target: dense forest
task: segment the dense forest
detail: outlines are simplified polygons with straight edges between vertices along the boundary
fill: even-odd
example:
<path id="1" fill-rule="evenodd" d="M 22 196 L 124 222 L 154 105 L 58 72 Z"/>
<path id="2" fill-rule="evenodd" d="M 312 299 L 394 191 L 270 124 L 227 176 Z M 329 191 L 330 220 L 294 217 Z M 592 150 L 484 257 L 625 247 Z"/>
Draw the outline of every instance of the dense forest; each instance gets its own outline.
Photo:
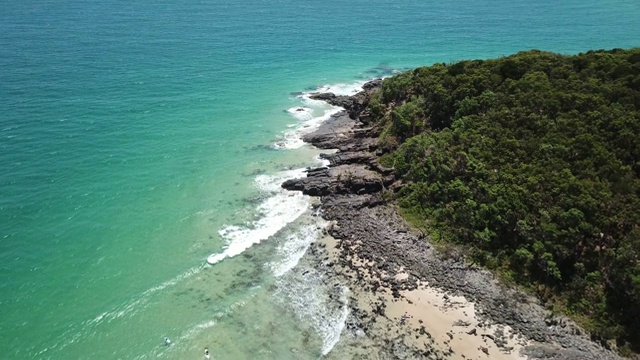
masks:
<path id="1" fill-rule="evenodd" d="M 461 243 L 472 261 L 497 271 L 504 277 L 537 292 L 544 300 L 572 316 L 597 339 L 610 344 L 614 338 L 620 351 L 640 351 L 640 49 L 591 51 L 573 56 L 537 51 L 529 51 L 493 60 L 475 60 L 418 68 L 384 80 L 381 88 L 371 98 L 368 110 L 381 130 L 381 145 L 386 153 L 380 161 L 394 169 L 398 178 L 404 184 L 395 196 L 405 214 L 434 237 L 446 243 Z"/>

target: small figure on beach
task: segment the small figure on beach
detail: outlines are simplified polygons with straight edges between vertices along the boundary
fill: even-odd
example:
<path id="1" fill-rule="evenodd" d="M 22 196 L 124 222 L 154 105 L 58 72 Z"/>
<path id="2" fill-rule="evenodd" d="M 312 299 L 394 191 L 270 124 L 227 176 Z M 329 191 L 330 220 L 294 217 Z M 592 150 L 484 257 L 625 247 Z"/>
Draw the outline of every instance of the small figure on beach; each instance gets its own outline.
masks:
<path id="1" fill-rule="evenodd" d="M 166 346 L 170 346 L 172 344 L 171 340 L 167 337 L 165 335 L 164 339 L 164 343 Z"/>
<path id="2" fill-rule="evenodd" d="M 204 356 L 206 359 L 210 359 L 210 355 L 209 350 L 207 347 L 205 347 L 204 352 Z"/>

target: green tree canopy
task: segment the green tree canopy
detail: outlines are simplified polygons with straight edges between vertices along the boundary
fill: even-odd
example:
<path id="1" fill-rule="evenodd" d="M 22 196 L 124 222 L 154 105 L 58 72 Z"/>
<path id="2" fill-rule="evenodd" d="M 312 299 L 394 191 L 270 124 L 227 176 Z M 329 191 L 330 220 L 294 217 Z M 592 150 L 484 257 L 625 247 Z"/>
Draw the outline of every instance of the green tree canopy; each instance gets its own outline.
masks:
<path id="1" fill-rule="evenodd" d="M 500 266 L 522 283 L 543 285 L 568 301 L 568 311 L 591 320 L 589 330 L 603 339 L 615 338 L 630 343 L 637 352 L 640 346 L 640 49 L 591 51 L 573 56 L 531 50 L 499 59 L 466 61 L 419 68 L 384 80 L 382 87 L 371 99 L 370 112 L 382 129 L 381 144 L 389 153 L 385 158 L 405 184 L 398 194 L 399 204 L 428 227 L 469 248 L 489 266 Z"/>

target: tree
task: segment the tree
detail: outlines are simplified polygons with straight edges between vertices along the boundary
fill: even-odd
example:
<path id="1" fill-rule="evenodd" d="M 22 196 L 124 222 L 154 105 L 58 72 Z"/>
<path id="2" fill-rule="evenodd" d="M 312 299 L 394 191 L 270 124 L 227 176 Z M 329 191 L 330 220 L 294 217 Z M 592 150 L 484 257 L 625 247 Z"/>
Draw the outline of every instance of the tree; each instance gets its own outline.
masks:
<path id="1" fill-rule="evenodd" d="M 394 167 L 397 176 L 407 184 L 398 194 L 399 204 L 446 238 L 468 246 L 486 265 L 504 264 L 523 284 L 540 284 L 569 300 L 568 311 L 590 317 L 589 330 L 604 339 L 614 337 L 630 343 L 635 350 L 640 350 L 640 264 L 640 77 L 640 49 L 599 51 L 570 56 L 536 51 L 523 52 L 499 59 L 468 61 L 419 68 L 384 80 L 380 92 L 374 95 L 369 107 L 382 134 L 397 141 L 388 142 L 386 158 Z"/>

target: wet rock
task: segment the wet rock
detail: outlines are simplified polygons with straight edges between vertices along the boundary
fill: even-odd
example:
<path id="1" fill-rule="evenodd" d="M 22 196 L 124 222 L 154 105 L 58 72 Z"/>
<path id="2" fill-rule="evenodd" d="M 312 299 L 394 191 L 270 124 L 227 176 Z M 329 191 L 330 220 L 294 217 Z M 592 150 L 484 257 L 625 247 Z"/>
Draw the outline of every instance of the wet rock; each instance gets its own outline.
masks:
<path id="1" fill-rule="evenodd" d="M 351 96 L 336 95 L 332 93 L 316 93 L 311 95 L 310 98 L 325 101 L 332 105 L 342 107 L 347 110 L 351 119 L 358 119 L 365 109 L 369 102 L 370 94 L 381 86 L 382 80 L 380 79 L 375 79 L 363 85 L 363 91 Z"/>

